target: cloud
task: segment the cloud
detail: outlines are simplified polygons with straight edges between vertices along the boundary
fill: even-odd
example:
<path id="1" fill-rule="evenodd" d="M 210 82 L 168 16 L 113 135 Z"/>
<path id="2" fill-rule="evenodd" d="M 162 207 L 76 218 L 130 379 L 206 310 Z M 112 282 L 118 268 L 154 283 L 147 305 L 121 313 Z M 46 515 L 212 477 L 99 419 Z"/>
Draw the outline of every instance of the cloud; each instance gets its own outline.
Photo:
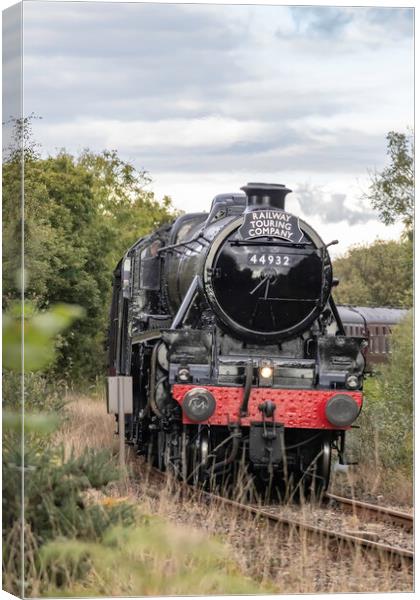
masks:
<path id="1" fill-rule="evenodd" d="M 344 29 L 352 22 L 355 17 L 355 13 L 351 10 L 335 7 L 291 7 L 291 12 L 296 24 L 296 28 L 299 33 L 316 37 L 335 37 L 343 32 Z"/>
<path id="2" fill-rule="evenodd" d="M 333 59 L 341 35 L 332 40 L 325 31 L 341 31 L 361 21 L 368 14 L 365 9 L 350 9 L 183 5 L 64 3 L 25 3 L 25 97 L 27 110 L 43 117 L 42 142 L 51 141 L 50 126 L 55 126 L 57 133 L 53 147 L 73 143 L 75 132 L 80 134 L 79 145 L 106 144 L 110 130 L 118 150 L 139 148 L 138 142 L 126 139 L 137 122 L 166 123 L 170 135 L 162 137 L 161 165 L 166 164 L 168 146 L 167 139 L 174 140 L 178 123 L 186 119 L 196 122 L 217 117 L 215 127 L 219 139 L 226 138 L 219 131 L 223 124 L 235 122 L 244 131 L 231 139 L 229 150 L 238 157 L 272 162 L 289 150 L 293 159 L 311 152 L 315 152 L 314 164 L 323 153 L 329 161 L 335 137 L 348 119 L 362 115 L 369 128 L 355 126 L 361 141 L 372 147 L 365 134 L 384 137 L 388 128 L 398 126 L 392 111 L 405 95 L 410 79 L 407 51 L 373 56 L 365 49 L 355 50 L 348 61 Z M 274 34 L 279 22 L 287 24 L 289 35 L 279 47 Z M 185 164 L 183 134 L 173 146 L 181 149 L 180 161 Z M 307 37 L 317 46 L 318 54 L 303 44 Z M 192 148 L 203 147 L 203 129 Z M 246 130 L 249 122 L 260 122 L 262 127 Z M 377 23 L 383 13 L 373 12 L 370 19 Z M 221 165 L 225 164 L 224 143 L 219 153 Z M 83 125 L 87 120 L 96 123 L 98 128 Z M 376 118 L 371 118 L 371 106 L 375 106 Z M 152 144 L 149 156 L 155 156 L 156 150 Z M 342 154 L 347 156 L 353 150 L 345 148 Z M 361 145 L 354 135 L 351 144 Z M 197 158 L 195 153 L 190 156 L 193 165 Z M 64 135 L 59 141 L 58 130 Z M 390 87 L 390 73 L 394 78 Z"/>
<path id="3" fill-rule="evenodd" d="M 22 12 L 21 5 L 14 5 L 3 12 L 3 64 L 2 77 L 3 81 L 2 96 L 3 124 L 3 149 L 7 149 L 13 145 L 13 123 L 8 121 L 12 117 L 17 118 L 22 116 L 21 112 L 22 108 L 22 79 L 21 56 L 22 30 Z"/>
<path id="4" fill-rule="evenodd" d="M 318 126 L 300 125 L 298 120 L 290 124 L 273 121 L 227 118 L 220 115 L 212 115 L 203 118 L 119 121 L 115 119 L 81 119 L 66 123 L 57 123 L 46 124 L 43 120 L 33 123 L 35 137 L 42 137 L 44 146 L 53 153 L 63 139 L 68 151 L 77 152 L 86 145 L 93 150 L 116 148 L 124 156 L 145 168 L 153 174 L 171 170 L 187 173 L 202 172 L 204 167 L 209 173 L 238 171 L 243 172 L 282 172 L 324 173 L 328 180 L 336 173 L 353 173 L 375 165 L 375 157 L 384 155 L 384 135 L 346 128 L 329 129 Z"/>
<path id="5" fill-rule="evenodd" d="M 182 5 L 67 3 L 25 3 L 25 88 L 28 108 L 50 121 L 105 117 L 122 120 L 203 117 L 215 112 L 225 117 L 266 120 L 321 114 L 334 116 L 350 105 L 359 109 L 389 93 L 389 64 L 394 62 L 401 66 L 403 57 L 392 47 L 389 55 L 373 55 L 364 43 L 378 37 L 386 41 L 395 36 L 393 23 L 380 21 L 381 9 L 371 13 L 366 8 L 346 9 L 323 7 L 269 7 Z M 351 25 L 351 60 L 344 62 L 334 58 L 349 35 Z M 394 15 L 396 23 L 412 23 L 411 11 L 384 9 L 387 15 Z M 395 85 L 401 87 L 406 83 L 408 62 Z M 288 36 L 276 37 L 279 22 L 287 28 Z M 371 19 L 369 27 L 379 31 L 373 37 L 365 22 L 368 14 Z"/>
<path id="6" fill-rule="evenodd" d="M 414 8 L 390 8 L 372 7 L 367 10 L 366 18 L 369 25 L 376 28 L 384 34 L 390 40 L 399 40 L 405 38 L 413 38 L 414 34 Z"/>
<path id="7" fill-rule="evenodd" d="M 122 120 L 137 117 L 144 113 L 154 119 L 157 107 L 172 114 L 188 113 L 181 101 L 188 98 L 195 101 L 197 108 L 204 99 L 207 104 L 226 95 L 228 88 L 245 77 L 243 69 L 236 59 L 235 53 L 244 41 L 242 33 L 235 24 L 225 20 L 221 11 L 201 11 L 185 5 L 119 4 L 84 4 L 38 3 L 25 5 L 25 82 L 28 100 L 36 105 L 34 109 L 45 117 L 59 119 L 66 115 L 71 118 L 84 114 L 90 116 L 108 116 Z"/>
<path id="8" fill-rule="evenodd" d="M 372 127 L 362 119 L 353 118 L 354 129 L 349 116 L 349 127 L 344 127 L 337 117 L 328 127 L 328 119 L 308 121 L 299 117 L 286 119 L 284 123 L 273 117 L 268 121 L 257 118 L 233 118 L 215 114 L 202 118 L 179 118 L 175 115 L 163 120 L 158 113 L 155 120 L 81 119 L 65 122 L 53 123 L 43 120 L 33 124 L 36 138 L 41 140 L 46 150 L 53 153 L 57 147 L 66 146 L 69 151 L 76 152 L 87 145 L 94 150 L 113 147 L 117 149 L 122 156 L 145 168 L 157 177 L 163 172 L 176 169 L 184 173 L 199 173 L 206 169 L 210 174 L 233 171 L 248 172 L 258 170 L 262 178 L 266 172 L 323 173 L 328 182 L 340 173 L 354 174 L 364 172 L 369 168 L 382 167 L 385 156 L 385 128 L 392 121 L 385 122 L 381 131 L 369 131 Z"/>
<path id="9" fill-rule="evenodd" d="M 307 211 L 317 201 L 320 214 L 336 223 L 358 224 L 370 212 L 359 206 L 350 207 L 351 192 L 348 183 L 365 174 L 368 168 L 381 168 L 385 159 L 385 135 L 390 129 L 404 130 L 413 116 L 412 11 L 408 9 L 175 4 L 38 2 L 25 4 L 25 109 L 44 118 L 34 124 L 34 133 L 47 152 L 54 153 L 58 146 L 75 152 L 87 146 L 94 150 L 114 147 L 122 157 L 149 171 L 156 182 L 165 180 L 165 193 L 172 193 L 168 177 L 173 178 L 178 207 L 188 198 L 192 206 L 201 196 L 204 172 L 209 181 L 222 181 L 275 180 L 300 188 L 306 180 L 328 187 L 312 191 L 311 202 L 307 201 Z M 221 191 L 209 183 L 212 193 Z"/>
<path id="10" fill-rule="evenodd" d="M 108 57 L 112 58 L 120 57 L 138 61 L 145 56 L 151 57 L 171 56 L 175 47 L 198 47 L 202 50 L 207 49 L 226 51 L 236 46 L 241 40 L 240 32 L 233 23 L 228 23 L 223 17 L 223 8 L 215 7 L 211 10 L 202 10 L 198 7 L 177 4 L 101 3 L 86 2 L 82 5 L 63 3 L 37 2 L 35 7 L 29 3 L 25 5 L 25 20 L 32 28 L 25 33 L 29 52 L 45 53 L 48 49 L 60 47 L 62 54 L 83 57 Z M 135 50 L 143 54 L 132 54 Z M 74 43 L 76 35 L 78 44 Z M 40 37 L 36 33 L 44 33 Z"/>
<path id="11" fill-rule="evenodd" d="M 414 34 L 413 21 L 414 13 L 412 8 L 364 7 L 351 8 L 345 7 L 330 7 L 326 6 L 310 7 L 295 6 L 290 8 L 295 25 L 293 30 L 280 28 L 277 32 L 279 39 L 292 36 L 301 38 L 304 42 L 311 44 L 315 41 L 314 48 L 322 49 L 324 45 L 334 43 L 336 51 L 354 51 L 359 46 L 375 48 L 393 45 L 403 40 L 412 40 Z"/>
<path id="12" fill-rule="evenodd" d="M 241 143 L 247 143 L 258 137 L 263 137 L 268 131 L 268 126 L 257 121 L 241 121 L 215 116 L 211 116 L 199 119 L 177 119 L 149 121 L 136 121 L 122 122 L 115 120 L 82 120 L 70 123 L 64 123 L 52 126 L 46 129 L 46 135 L 50 144 L 55 139 L 67 139 L 73 146 L 78 140 L 89 139 L 97 146 L 101 144 L 108 149 L 123 145 L 125 151 L 143 152 L 158 149 L 162 152 L 168 149 L 172 151 L 180 151 L 200 148 L 205 149 L 217 149 L 221 152 L 226 147 Z"/>
<path id="13" fill-rule="evenodd" d="M 345 193 L 333 193 L 329 194 L 325 193 L 321 187 L 305 184 L 298 187 L 295 191 L 295 195 L 302 211 L 308 217 L 316 217 L 320 220 L 326 223 L 331 224 L 346 222 L 350 225 L 357 225 L 364 224 L 368 221 L 377 219 L 377 214 L 359 204 L 357 209 L 349 208 L 345 203 L 347 196 Z"/>

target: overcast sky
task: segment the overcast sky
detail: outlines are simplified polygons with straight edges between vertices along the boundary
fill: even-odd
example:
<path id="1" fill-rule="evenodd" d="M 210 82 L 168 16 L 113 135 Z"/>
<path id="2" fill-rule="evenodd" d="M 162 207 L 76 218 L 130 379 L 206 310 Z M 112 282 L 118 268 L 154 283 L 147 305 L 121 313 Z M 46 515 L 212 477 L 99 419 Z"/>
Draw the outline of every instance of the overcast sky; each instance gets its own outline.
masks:
<path id="1" fill-rule="evenodd" d="M 295 192 L 287 198 L 287 209 L 301 216 L 317 228 L 326 242 L 339 237 L 340 245 L 331 250 L 340 254 L 353 243 L 397 236 L 400 228 L 385 228 L 361 197 L 368 184 L 368 171 L 385 165 L 385 134 L 391 130 L 405 131 L 413 122 L 413 9 L 369 8 L 132 4 L 26 2 L 24 6 L 24 88 L 25 112 L 43 116 L 33 129 L 45 152 L 53 153 L 62 146 L 74 153 L 85 147 L 97 150 L 114 147 L 123 158 L 150 172 L 156 195 L 170 194 L 176 206 L 185 210 L 207 210 L 214 194 L 236 190 L 248 181 L 284 183 Z"/>

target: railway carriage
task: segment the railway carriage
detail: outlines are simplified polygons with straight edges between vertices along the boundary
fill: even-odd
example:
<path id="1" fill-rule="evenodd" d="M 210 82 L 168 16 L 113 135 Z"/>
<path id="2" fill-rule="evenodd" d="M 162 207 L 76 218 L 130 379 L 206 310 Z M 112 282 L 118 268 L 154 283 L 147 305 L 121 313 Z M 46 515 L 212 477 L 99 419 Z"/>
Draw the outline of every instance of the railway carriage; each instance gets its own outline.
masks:
<path id="1" fill-rule="evenodd" d="M 347 305 L 349 306 L 337 306 L 338 310 L 346 335 L 359 335 L 365 337 L 368 342 L 366 354 L 366 370 L 370 372 L 379 364 L 387 361 L 390 353 L 390 337 L 393 327 L 399 323 L 407 314 L 409 310 L 387 307 L 362 307 Z"/>
<path id="2" fill-rule="evenodd" d="M 245 477 L 258 489 L 277 489 L 280 493 L 318 495 L 328 486 L 332 449 L 344 460 L 345 434 L 359 414 L 363 399 L 362 392 L 367 342 L 362 329 L 347 335 L 331 293 L 335 285 L 328 246 L 308 223 L 285 210 L 285 196 L 291 191 L 283 185 L 251 183 L 243 187 L 244 194 L 221 194 L 213 200 L 209 213 L 186 214 L 134 243 L 115 269 L 109 344 L 109 394 L 112 402 L 115 377 L 129 378 L 134 401 L 125 422 L 127 441 L 159 468 L 172 470 L 188 481 L 205 484 L 210 481 L 234 483 Z"/>

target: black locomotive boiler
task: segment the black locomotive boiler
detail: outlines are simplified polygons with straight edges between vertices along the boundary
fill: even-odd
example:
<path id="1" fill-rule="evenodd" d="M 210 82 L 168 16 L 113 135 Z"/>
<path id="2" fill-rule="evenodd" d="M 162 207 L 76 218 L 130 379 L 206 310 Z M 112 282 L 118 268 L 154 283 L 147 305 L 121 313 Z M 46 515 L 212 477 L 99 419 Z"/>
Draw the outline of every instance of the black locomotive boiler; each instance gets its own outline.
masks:
<path id="1" fill-rule="evenodd" d="M 312 226 L 285 210 L 285 196 L 291 191 L 283 185 L 251 183 L 241 188 L 246 194 L 220 194 L 213 200 L 209 213 L 186 214 L 134 243 L 115 269 L 109 345 L 109 381 L 121 376 L 132 378 L 132 411 L 125 417 L 126 440 L 159 469 L 170 469 L 193 483 L 212 481 L 234 482 L 245 476 L 258 489 L 276 486 L 283 491 L 320 494 L 328 485 L 333 449 L 343 461 L 345 434 L 361 411 L 366 339 L 346 335 L 330 291 L 336 283 L 327 247 Z"/>

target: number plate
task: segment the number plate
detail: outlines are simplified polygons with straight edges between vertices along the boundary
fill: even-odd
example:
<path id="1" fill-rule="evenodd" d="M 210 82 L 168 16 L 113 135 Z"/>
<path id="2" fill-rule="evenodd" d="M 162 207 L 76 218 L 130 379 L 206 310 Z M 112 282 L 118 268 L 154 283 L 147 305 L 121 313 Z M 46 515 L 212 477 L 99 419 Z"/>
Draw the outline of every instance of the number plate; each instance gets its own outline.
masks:
<path id="1" fill-rule="evenodd" d="M 265 253 L 250 253 L 248 256 L 248 262 L 249 264 L 257 267 L 262 266 L 285 267 L 293 266 L 296 262 L 296 257 L 299 261 L 300 256 L 275 253 L 263 252 Z"/>

